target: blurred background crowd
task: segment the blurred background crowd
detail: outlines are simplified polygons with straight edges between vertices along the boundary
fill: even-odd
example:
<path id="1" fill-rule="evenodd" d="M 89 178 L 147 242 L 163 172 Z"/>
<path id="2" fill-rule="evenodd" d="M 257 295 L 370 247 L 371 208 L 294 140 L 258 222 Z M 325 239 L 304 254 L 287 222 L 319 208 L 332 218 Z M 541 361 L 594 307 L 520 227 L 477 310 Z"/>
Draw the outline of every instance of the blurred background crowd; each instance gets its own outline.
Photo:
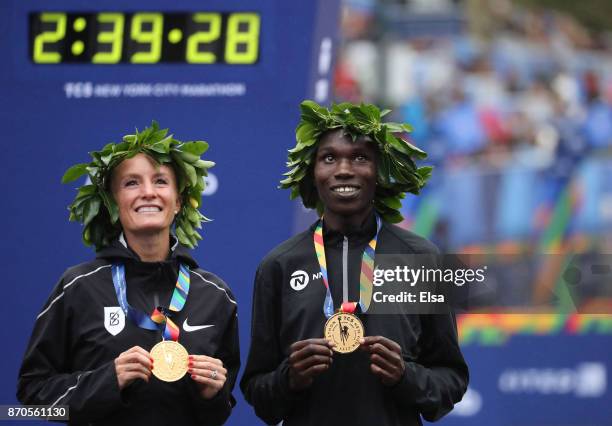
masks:
<path id="1" fill-rule="evenodd" d="M 404 209 L 409 220 L 404 224 L 435 240 L 443 250 L 462 251 L 536 250 L 542 252 L 556 252 L 571 244 L 571 250 L 586 250 L 591 244 L 612 249 L 612 163 L 610 156 L 612 141 L 612 4 L 604 1 L 569 2 L 486 0 L 345 0 L 342 23 L 342 44 L 337 62 L 334 88 L 336 101 L 347 100 L 379 103 L 394 110 L 393 118 L 413 125 L 412 141 L 429 153 L 428 161 L 436 167 L 433 180 L 421 196 L 408 199 Z"/>

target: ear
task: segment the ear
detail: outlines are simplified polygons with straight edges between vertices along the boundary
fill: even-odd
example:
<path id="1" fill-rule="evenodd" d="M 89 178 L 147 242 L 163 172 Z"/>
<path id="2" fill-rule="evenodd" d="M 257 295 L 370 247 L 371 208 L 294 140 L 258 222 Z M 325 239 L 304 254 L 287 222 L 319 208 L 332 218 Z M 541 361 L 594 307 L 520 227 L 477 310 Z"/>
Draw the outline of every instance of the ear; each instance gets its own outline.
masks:
<path id="1" fill-rule="evenodd" d="M 174 211 L 176 212 L 175 215 L 179 213 L 177 212 L 180 212 L 182 205 L 181 201 L 181 197 L 179 193 L 178 196 L 176 198 L 175 207 Z"/>

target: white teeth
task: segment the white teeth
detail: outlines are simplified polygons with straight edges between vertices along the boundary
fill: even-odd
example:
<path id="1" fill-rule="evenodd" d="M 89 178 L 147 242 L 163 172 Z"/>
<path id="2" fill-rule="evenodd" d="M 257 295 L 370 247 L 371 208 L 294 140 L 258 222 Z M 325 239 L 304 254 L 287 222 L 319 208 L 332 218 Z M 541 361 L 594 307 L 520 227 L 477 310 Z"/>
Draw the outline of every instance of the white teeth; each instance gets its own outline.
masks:
<path id="1" fill-rule="evenodd" d="M 350 193 L 356 191 L 358 188 L 351 186 L 344 186 L 342 187 L 338 187 L 333 189 L 334 192 L 341 193 Z"/>
<path id="2" fill-rule="evenodd" d="M 154 206 L 142 206 L 144 207 L 140 207 L 135 211 L 140 212 L 159 212 L 162 210 L 158 207 Z"/>

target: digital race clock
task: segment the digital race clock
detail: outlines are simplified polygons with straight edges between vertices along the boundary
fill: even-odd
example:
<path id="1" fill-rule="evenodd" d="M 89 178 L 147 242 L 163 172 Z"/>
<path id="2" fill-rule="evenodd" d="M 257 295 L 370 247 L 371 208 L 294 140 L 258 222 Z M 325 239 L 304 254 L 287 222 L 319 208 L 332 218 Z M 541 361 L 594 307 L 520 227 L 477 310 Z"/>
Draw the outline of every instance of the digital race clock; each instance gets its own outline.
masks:
<path id="1" fill-rule="evenodd" d="M 95 64 L 114 64 L 118 63 L 151 64 L 166 62 L 197 64 L 255 64 L 259 58 L 260 26 L 260 14 L 251 12 L 230 12 L 165 13 L 152 11 L 131 13 L 115 12 L 88 13 L 51 11 L 29 13 L 29 36 L 30 58 L 36 64 L 80 63 Z"/>

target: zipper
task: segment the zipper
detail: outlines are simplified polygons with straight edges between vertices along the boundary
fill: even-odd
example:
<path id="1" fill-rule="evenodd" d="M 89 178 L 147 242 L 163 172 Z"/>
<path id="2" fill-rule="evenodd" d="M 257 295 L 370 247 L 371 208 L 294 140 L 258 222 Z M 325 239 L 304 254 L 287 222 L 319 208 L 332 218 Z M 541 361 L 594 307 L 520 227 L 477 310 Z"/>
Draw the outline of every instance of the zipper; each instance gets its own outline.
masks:
<path id="1" fill-rule="evenodd" d="M 348 249 L 349 243 L 348 239 L 345 235 L 343 238 L 342 260 L 343 282 L 343 298 L 342 303 L 348 302 L 349 295 L 348 294 Z"/>

